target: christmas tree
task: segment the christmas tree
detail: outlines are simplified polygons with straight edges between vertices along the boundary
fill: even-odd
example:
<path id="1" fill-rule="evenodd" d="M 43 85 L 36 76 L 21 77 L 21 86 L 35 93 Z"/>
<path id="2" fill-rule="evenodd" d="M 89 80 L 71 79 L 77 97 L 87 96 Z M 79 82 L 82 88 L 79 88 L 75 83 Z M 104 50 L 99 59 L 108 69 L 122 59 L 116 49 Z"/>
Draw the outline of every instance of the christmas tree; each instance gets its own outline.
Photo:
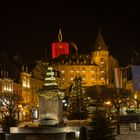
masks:
<path id="1" fill-rule="evenodd" d="M 52 99 L 57 96 L 59 96 L 60 99 L 63 99 L 64 97 L 64 92 L 59 89 L 57 81 L 58 77 L 58 72 L 51 67 L 48 67 L 48 69 L 45 75 L 44 76 L 44 86 L 40 89 L 38 91 L 38 96 L 48 99 Z M 46 92 L 47 90 L 47 94 Z"/>
<path id="2" fill-rule="evenodd" d="M 85 95 L 85 91 L 82 85 L 82 78 L 80 77 L 76 77 L 73 81 L 73 83 L 71 87 L 71 89 L 68 105 L 68 110 L 69 116 L 68 114 L 68 119 L 73 120 L 82 120 L 87 119 L 87 114 L 88 116 L 87 109 L 87 100 Z"/>
<path id="3" fill-rule="evenodd" d="M 96 110 L 94 113 L 93 121 L 91 123 L 91 128 L 92 126 L 90 140 L 115 140 L 115 128 L 113 128 L 113 126 L 111 125 L 113 125 L 110 119 L 105 117 L 102 112 L 101 110 Z"/>

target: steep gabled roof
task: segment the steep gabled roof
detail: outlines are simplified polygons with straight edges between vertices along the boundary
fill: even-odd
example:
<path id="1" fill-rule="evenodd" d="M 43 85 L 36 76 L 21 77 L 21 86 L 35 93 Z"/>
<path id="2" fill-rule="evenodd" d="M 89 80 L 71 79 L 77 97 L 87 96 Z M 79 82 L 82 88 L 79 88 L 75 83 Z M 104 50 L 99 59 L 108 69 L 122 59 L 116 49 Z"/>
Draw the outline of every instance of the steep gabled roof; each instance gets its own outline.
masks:
<path id="1" fill-rule="evenodd" d="M 103 38 L 100 28 L 99 27 L 96 40 L 95 45 L 94 51 L 105 50 L 107 50 L 107 47 Z"/>
<path id="2" fill-rule="evenodd" d="M 0 61 L 1 59 L 0 66 L 0 71 L 5 71 L 8 72 L 8 77 L 14 79 L 14 80 L 17 79 L 15 80 L 19 79 L 19 72 L 20 72 L 18 68 L 17 69 L 16 64 L 15 66 L 11 60 L 11 58 L 12 57 L 8 56 L 7 52 L 3 51 L 5 52 L 1 52 L 0 55 Z M 5 75 L 1 74 L 4 72 L 2 72 L 0 75 L 2 77 Z"/>

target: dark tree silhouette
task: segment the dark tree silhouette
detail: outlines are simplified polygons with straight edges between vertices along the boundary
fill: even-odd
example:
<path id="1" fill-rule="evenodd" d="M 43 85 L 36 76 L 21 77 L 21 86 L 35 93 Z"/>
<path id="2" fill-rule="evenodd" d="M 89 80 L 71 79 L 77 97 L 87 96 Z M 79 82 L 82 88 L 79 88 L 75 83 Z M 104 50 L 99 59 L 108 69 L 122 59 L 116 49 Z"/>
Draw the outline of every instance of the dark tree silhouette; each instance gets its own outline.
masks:
<path id="1" fill-rule="evenodd" d="M 101 85 L 101 87 L 99 84 L 98 86 L 94 86 L 85 92 L 90 96 L 90 97 L 94 99 L 96 104 L 95 105 L 97 108 L 101 106 L 103 106 L 103 104 L 104 102 L 109 100 L 111 103 L 113 108 L 114 106 L 117 111 L 116 111 L 117 127 L 117 134 L 120 134 L 120 111 L 121 105 L 122 105 L 127 102 L 131 101 L 131 96 L 132 98 L 131 94 L 132 95 L 130 90 L 125 89 L 121 88 L 120 89 L 116 88 L 113 88 Z"/>
<path id="2" fill-rule="evenodd" d="M 97 110 L 99 109 L 95 110 L 93 119 L 91 123 L 91 128 L 92 128 L 90 132 L 90 140 L 115 140 L 115 128 L 114 128 L 112 123 L 110 119 L 105 117 L 104 114 L 103 116 L 101 110 Z"/>

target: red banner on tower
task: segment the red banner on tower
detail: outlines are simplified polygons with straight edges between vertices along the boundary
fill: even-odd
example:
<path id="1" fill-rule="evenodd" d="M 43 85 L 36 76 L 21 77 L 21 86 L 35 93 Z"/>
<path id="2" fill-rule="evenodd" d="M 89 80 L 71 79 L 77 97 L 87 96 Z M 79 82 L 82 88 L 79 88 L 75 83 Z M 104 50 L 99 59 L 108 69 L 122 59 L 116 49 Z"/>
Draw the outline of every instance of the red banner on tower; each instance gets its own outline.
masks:
<path id="1" fill-rule="evenodd" d="M 68 55 L 69 53 L 69 44 L 65 42 L 54 42 L 56 43 L 52 43 L 52 59 L 59 57 L 61 55 Z"/>

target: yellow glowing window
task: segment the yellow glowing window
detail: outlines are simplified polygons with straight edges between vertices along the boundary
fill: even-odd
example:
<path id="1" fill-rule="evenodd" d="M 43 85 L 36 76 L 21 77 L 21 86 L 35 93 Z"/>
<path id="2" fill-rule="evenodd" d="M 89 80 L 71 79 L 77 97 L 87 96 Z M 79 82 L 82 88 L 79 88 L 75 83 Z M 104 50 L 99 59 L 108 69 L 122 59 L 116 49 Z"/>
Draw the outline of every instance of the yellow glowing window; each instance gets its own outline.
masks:
<path id="1" fill-rule="evenodd" d="M 63 71 L 62 69 L 61 73 L 65 73 L 64 69 Z"/>
<path id="2" fill-rule="evenodd" d="M 103 64 L 104 64 L 104 59 L 102 58 L 100 58 L 100 63 Z"/>
<path id="3" fill-rule="evenodd" d="M 29 89 L 30 85 L 30 81 L 31 80 L 27 79 L 27 86 Z"/>
<path id="4" fill-rule="evenodd" d="M 102 73 L 104 73 L 103 69 L 101 72 Z"/>
<path id="5" fill-rule="evenodd" d="M 94 72 L 94 68 L 92 66 L 91 68 L 91 72 L 93 73 Z"/>
<path id="6" fill-rule="evenodd" d="M 73 80 L 75 78 L 70 78 L 70 80 Z"/>
<path id="7" fill-rule="evenodd" d="M 82 80 L 85 80 L 85 75 L 82 75 Z"/>
<path id="8" fill-rule="evenodd" d="M 2 90 L 5 91 L 12 91 L 12 83 L 8 83 L 6 81 L 2 87 Z"/>
<path id="9" fill-rule="evenodd" d="M 24 75 L 22 83 L 23 87 L 31 88 L 30 87 L 30 79 L 25 76 Z"/>
<path id="10" fill-rule="evenodd" d="M 102 62 L 99 63 L 104 64 L 103 60 Z"/>
<path id="11" fill-rule="evenodd" d="M 85 72 L 86 68 L 85 70 L 85 67 L 82 67 L 82 72 Z"/>
<path id="12" fill-rule="evenodd" d="M 104 80 L 103 76 L 101 79 L 102 80 Z"/>
<path id="13" fill-rule="evenodd" d="M 95 79 L 93 74 L 92 76 L 91 74 L 91 80 L 94 80 Z"/>
<path id="14" fill-rule="evenodd" d="M 70 69 L 71 74 L 72 73 L 74 72 L 74 68 L 72 66 Z"/>

